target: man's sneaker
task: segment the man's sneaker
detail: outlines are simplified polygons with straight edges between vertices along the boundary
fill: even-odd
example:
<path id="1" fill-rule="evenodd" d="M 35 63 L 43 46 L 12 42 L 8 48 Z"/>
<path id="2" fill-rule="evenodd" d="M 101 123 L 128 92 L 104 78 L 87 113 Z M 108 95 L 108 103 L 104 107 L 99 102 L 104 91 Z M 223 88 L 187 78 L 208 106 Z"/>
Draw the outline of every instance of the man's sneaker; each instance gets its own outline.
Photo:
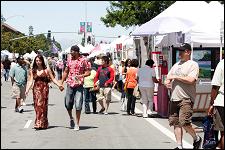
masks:
<path id="1" fill-rule="evenodd" d="M 143 118 L 148 118 L 148 114 L 143 114 Z"/>
<path id="2" fill-rule="evenodd" d="M 106 112 L 103 114 L 108 115 L 108 113 Z"/>
<path id="3" fill-rule="evenodd" d="M 18 108 L 20 114 L 21 113 L 23 112 L 23 108 L 19 107 L 21 108 Z"/>
<path id="4" fill-rule="evenodd" d="M 70 128 L 73 129 L 75 125 L 73 118 L 72 120 L 71 118 L 70 123 Z"/>
<path id="5" fill-rule="evenodd" d="M 17 108 L 15 108 L 15 112 L 19 112 L 19 109 Z"/>
<path id="6" fill-rule="evenodd" d="M 79 126 L 77 124 L 74 129 L 75 131 L 79 131 Z"/>
<path id="7" fill-rule="evenodd" d="M 199 149 L 201 145 L 202 139 L 199 135 L 198 138 L 199 136 L 198 140 L 195 140 L 193 144 L 193 149 Z"/>
<path id="8" fill-rule="evenodd" d="M 105 108 L 102 108 L 99 112 L 99 113 L 103 113 L 105 110 Z"/>

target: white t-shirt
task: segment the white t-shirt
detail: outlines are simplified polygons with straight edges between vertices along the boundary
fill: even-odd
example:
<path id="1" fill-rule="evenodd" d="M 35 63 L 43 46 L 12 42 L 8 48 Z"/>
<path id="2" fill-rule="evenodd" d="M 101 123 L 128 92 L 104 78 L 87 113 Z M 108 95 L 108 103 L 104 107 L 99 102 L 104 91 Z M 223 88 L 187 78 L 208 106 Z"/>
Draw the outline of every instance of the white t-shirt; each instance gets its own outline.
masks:
<path id="1" fill-rule="evenodd" d="M 196 82 L 192 84 L 188 84 L 180 81 L 178 80 L 173 80 L 172 83 L 172 88 L 171 101 L 180 101 L 183 99 L 190 99 L 194 102 L 196 95 Z M 199 67 L 198 63 L 192 60 L 187 60 L 189 61 L 183 62 L 180 61 L 173 65 L 171 69 L 168 74 L 168 76 L 173 75 L 183 77 L 187 76 L 192 77 L 197 81 L 199 73 Z"/>
<path id="2" fill-rule="evenodd" d="M 154 69 L 146 65 L 138 69 L 138 71 L 137 76 L 139 77 L 139 81 L 138 85 L 141 87 L 154 87 L 154 83 L 153 82 L 152 77 L 156 77 L 156 75 Z"/>
<path id="3" fill-rule="evenodd" d="M 221 60 L 218 64 L 214 73 L 213 79 L 212 80 L 211 85 L 220 86 L 218 94 L 215 100 L 214 99 L 214 104 L 212 105 L 216 106 L 220 106 L 224 107 L 224 60 L 225 59 Z"/>

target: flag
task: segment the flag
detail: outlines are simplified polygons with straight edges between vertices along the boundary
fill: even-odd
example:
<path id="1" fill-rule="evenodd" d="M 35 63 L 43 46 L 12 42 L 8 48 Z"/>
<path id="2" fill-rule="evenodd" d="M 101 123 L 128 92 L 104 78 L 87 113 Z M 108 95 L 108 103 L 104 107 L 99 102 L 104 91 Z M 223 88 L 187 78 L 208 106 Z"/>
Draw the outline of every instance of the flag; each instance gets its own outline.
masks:
<path id="1" fill-rule="evenodd" d="M 58 53 L 59 49 L 54 43 L 53 41 L 52 43 L 52 53 Z"/>

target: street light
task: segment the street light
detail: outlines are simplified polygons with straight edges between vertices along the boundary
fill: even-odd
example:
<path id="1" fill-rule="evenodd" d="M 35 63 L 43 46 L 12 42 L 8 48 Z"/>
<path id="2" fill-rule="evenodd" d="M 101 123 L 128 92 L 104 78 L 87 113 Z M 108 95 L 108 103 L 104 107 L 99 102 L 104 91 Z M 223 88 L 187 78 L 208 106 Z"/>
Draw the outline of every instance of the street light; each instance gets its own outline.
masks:
<path id="1" fill-rule="evenodd" d="M 8 19 L 13 18 L 18 16 L 25 17 L 22 15 L 12 15 L 14 16 L 10 16 L 6 18 L 5 19 L 2 15 L 1 18 L 1 22 L 3 22 L 3 23 L 7 21 Z"/>

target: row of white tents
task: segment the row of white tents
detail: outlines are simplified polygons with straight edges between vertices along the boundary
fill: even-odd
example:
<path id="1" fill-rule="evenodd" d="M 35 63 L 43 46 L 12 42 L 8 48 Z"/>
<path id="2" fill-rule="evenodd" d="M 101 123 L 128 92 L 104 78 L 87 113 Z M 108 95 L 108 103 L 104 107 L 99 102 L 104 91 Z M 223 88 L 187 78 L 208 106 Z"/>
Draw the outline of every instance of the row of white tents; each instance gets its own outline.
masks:
<path id="1" fill-rule="evenodd" d="M 86 45 L 85 47 L 80 44 L 78 44 L 81 53 L 87 53 L 90 55 L 87 57 L 93 57 L 99 55 L 99 54 L 114 53 L 115 49 L 116 51 L 117 45 L 118 44 L 123 44 L 121 45 L 128 47 L 126 48 L 133 47 L 134 42 L 133 37 L 134 36 L 130 36 L 122 35 L 121 37 L 117 38 L 109 44 L 102 43 L 98 44 L 95 46 L 94 46 L 90 44 Z M 70 53 L 71 46 L 61 52 L 61 54 L 66 54 Z"/>
<path id="2" fill-rule="evenodd" d="M 20 55 L 17 53 L 12 53 L 7 50 L 1 50 L 1 59 L 5 59 L 5 57 L 8 57 L 8 59 L 14 59 L 12 58 L 17 57 Z"/>

